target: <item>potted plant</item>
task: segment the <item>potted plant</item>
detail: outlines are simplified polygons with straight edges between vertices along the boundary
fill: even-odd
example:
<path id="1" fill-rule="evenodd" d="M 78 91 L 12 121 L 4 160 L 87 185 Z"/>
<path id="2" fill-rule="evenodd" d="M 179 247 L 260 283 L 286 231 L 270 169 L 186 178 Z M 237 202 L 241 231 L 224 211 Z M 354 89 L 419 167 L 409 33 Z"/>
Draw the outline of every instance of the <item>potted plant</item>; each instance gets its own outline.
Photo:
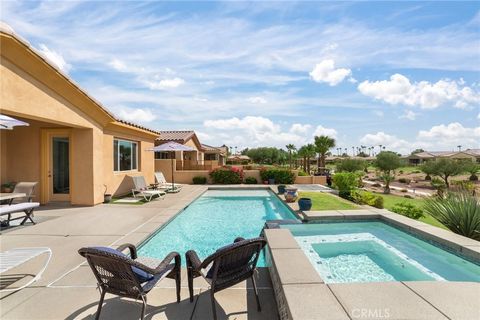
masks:
<path id="1" fill-rule="evenodd" d="M 301 198 L 298 200 L 299 208 L 302 211 L 308 211 L 310 210 L 312 206 L 312 202 L 310 198 Z"/>
<path id="2" fill-rule="evenodd" d="M 7 193 L 11 193 L 13 191 L 15 184 L 14 182 L 9 182 L 2 184 L 2 186 L 3 192 Z"/>
<path id="3" fill-rule="evenodd" d="M 269 178 L 268 180 L 268 184 L 272 185 L 275 184 L 275 179 L 273 178 Z"/>
<path id="4" fill-rule="evenodd" d="M 107 191 L 107 186 L 104 184 L 105 189 L 104 194 L 104 203 L 109 203 L 112 199 L 112 194 L 106 193 Z"/>
<path id="5" fill-rule="evenodd" d="M 285 197 L 286 202 L 295 202 L 298 196 L 297 192 L 297 188 L 286 188 Z"/>
<path id="6" fill-rule="evenodd" d="M 281 184 L 283 185 L 278 185 L 277 190 L 278 188 L 278 194 L 282 195 L 283 194 L 285 193 L 286 185 L 285 185 Z"/>

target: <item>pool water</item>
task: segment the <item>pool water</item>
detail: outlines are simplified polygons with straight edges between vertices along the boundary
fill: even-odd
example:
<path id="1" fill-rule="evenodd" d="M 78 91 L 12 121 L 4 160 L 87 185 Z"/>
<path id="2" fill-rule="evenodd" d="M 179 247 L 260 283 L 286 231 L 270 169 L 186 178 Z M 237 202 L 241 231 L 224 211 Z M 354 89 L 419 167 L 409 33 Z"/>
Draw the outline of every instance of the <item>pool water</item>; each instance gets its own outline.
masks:
<path id="1" fill-rule="evenodd" d="M 382 222 L 370 222 L 315 223 L 294 225 L 284 225 L 280 227 L 290 229 L 292 233 L 312 264 L 326 283 L 374 282 L 395 281 L 471 281 L 480 282 L 480 265 L 476 264 Z"/>
<path id="2" fill-rule="evenodd" d="M 185 252 L 192 249 L 196 251 L 200 258 L 204 259 L 221 247 L 230 244 L 238 237 L 251 238 L 259 236 L 267 220 L 297 219 L 290 209 L 270 191 L 264 190 L 208 190 L 179 214 L 151 238 L 141 245 L 139 249 L 139 255 L 162 259 L 171 251 L 179 252 L 182 256 L 182 265 L 186 265 L 184 256 Z M 266 266 L 263 254 L 258 261 L 258 266 Z"/>

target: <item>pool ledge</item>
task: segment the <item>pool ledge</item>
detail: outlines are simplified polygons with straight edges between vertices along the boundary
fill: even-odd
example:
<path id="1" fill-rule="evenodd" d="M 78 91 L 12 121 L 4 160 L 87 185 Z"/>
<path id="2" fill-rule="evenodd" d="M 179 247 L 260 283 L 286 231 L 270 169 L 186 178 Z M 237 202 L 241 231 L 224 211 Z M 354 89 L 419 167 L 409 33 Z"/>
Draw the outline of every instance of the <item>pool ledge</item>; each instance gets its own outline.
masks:
<path id="1" fill-rule="evenodd" d="M 430 281 L 325 284 L 311 264 L 288 229 L 265 229 L 265 234 L 268 244 L 266 257 L 279 314 L 280 320 L 305 319 L 341 319 L 382 318 L 412 320 L 417 319 L 479 319 L 478 298 L 480 291 L 480 283 L 468 282 Z"/>

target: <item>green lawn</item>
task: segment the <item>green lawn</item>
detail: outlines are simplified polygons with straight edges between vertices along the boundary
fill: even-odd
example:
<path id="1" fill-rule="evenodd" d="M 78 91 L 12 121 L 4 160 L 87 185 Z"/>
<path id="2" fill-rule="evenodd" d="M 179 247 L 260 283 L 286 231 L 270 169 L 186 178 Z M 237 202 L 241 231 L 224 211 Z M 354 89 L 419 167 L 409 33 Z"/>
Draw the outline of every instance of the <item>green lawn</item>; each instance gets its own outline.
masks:
<path id="1" fill-rule="evenodd" d="M 340 210 L 359 209 L 359 207 L 353 203 L 349 201 L 343 199 L 337 196 L 326 193 L 320 192 L 299 192 L 299 197 L 306 197 L 312 199 L 312 210 L 316 211 L 325 210 Z"/>
<path id="2" fill-rule="evenodd" d="M 392 195 L 387 195 L 381 194 L 381 195 L 384 199 L 384 208 L 389 210 L 397 203 L 401 202 L 405 202 L 411 204 L 412 204 L 418 207 L 422 207 L 424 203 L 424 200 L 419 198 L 413 199 L 405 198 L 400 196 Z M 421 221 L 428 224 L 446 229 L 446 227 L 444 226 L 430 215 L 425 214 L 425 217 L 418 219 Z"/>

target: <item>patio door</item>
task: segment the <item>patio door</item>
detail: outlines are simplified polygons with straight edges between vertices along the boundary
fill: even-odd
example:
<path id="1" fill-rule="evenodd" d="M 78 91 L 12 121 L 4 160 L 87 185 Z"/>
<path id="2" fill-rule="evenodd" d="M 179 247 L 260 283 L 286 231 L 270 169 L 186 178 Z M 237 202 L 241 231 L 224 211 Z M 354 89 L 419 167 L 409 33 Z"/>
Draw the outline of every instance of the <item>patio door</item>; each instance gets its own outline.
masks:
<path id="1" fill-rule="evenodd" d="M 46 129 L 44 133 L 44 155 L 45 163 L 43 167 L 44 172 L 43 176 L 45 181 L 44 186 L 46 190 L 44 192 L 46 202 L 57 201 L 70 201 L 70 160 L 71 140 L 69 130 L 57 129 Z"/>

